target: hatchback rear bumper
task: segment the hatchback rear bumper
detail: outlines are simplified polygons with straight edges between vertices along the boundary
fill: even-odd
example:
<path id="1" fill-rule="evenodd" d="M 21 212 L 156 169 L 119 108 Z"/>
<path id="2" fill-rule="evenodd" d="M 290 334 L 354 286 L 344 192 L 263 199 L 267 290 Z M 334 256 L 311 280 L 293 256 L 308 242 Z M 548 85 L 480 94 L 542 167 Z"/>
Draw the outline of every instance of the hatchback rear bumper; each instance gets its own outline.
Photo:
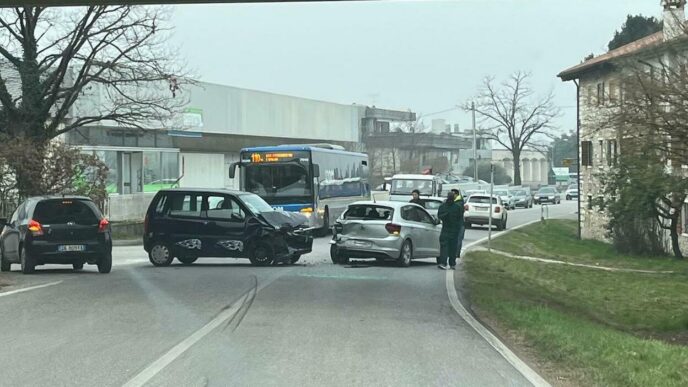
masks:
<path id="1" fill-rule="evenodd" d="M 485 225 L 489 224 L 489 217 L 485 216 L 486 217 L 476 216 L 469 216 L 464 218 L 464 222 L 467 223 L 481 225 Z M 501 217 L 497 218 L 492 217 L 492 224 L 496 224 L 497 222 L 501 222 L 502 218 Z"/>
<path id="2" fill-rule="evenodd" d="M 68 242 L 59 243 L 43 241 L 32 241 L 27 247 L 27 251 L 36 262 L 38 264 L 47 264 L 51 263 L 60 264 L 68 264 L 78 262 L 94 261 L 112 251 L 110 246 L 104 243 L 91 241 L 87 242 Z M 77 252 L 65 252 L 57 250 L 60 245 L 84 245 L 86 250 Z"/>
<path id="3" fill-rule="evenodd" d="M 369 258 L 396 259 L 399 257 L 403 240 L 401 237 L 395 236 L 381 239 L 370 239 L 348 238 L 341 237 L 336 241 L 332 241 L 337 247 L 339 252 L 351 258 Z M 369 243 L 369 245 L 361 246 L 357 246 L 355 242 L 364 243 Z"/>

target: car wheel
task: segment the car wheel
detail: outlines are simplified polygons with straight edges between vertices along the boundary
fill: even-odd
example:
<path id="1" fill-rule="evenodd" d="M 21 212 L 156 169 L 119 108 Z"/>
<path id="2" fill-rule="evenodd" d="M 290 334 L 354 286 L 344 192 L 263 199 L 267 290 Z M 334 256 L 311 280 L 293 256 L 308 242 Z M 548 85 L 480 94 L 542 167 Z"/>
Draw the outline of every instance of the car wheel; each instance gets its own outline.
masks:
<path id="1" fill-rule="evenodd" d="M 11 263 L 5 259 L 1 249 L 0 250 L 0 271 L 5 272 L 9 272 L 11 269 Z"/>
<path id="2" fill-rule="evenodd" d="M 502 228 L 500 229 L 505 230 L 507 228 L 507 224 L 508 218 L 505 218 L 501 224 Z"/>
<path id="3" fill-rule="evenodd" d="M 71 266 L 73 266 L 73 270 L 78 271 L 83 269 L 84 265 L 84 263 L 82 262 L 80 263 L 75 263 Z"/>
<path id="4" fill-rule="evenodd" d="M 330 245 L 330 256 L 333 264 L 339 264 L 339 260 L 338 249 L 336 245 L 335 244 L 331 244 L 333 245 Z"/>
<path id="5" fill-rule="evenodd" d="M 329 231 L 329 209 L 326 208 L 324 213 L 323 220 L 323 227 L 319 230 L 318 231 L 318 235 L 322 237 L 326 236 Z"/>
<path id="6" fill-rule="evenodd" d="M 177 257 L 178 260 L 184 265 L 190 265 L 194 263 L 198 258 L 199 257 L 192 257 L 186 256 L 188 257 Z"/>
<path id="7" fill-rule="evenodd" d="M 567 194 L 566 199 L 567 200 L 571 200 L 571 196 L 568 196 Z"/>
<path id="8" fill-rule="evenodd" d="M 290 263 L 293 264 L 294 264 L 300 260 L 301 256 L 300 254 L 295 254 L 297 255 L 293 255 L 290 259 Z"/>
<path id="9" fill-rule="evenodd" d="M 274 261 L 274 256 L 273 249 L 267 244 L 262 242 L 257 244 L 254 248 L 251 253 L 250 260 L 253 265 L 260 266 L 267 266 L 271 265 Z"/>
<path id="10" fill-rule="evenodd" d="M 169 248 L 166 244 L 156 242 L 151 249 L 149 253 L 149 259 L 152 264 L 159 267 L 164 266 L 169 266 L 171 263 L 174 257 L 173 257 Z"/>
<path id="11" fill-rule="evenodd" d="M 413 251 L 412 244 L 410 240 L 406 240 L 403 244 L 400 251 L 400 255 L 398 260 L 399 266 L 406 267 L 410 266 L 411 262 L 413 258 Z"/>
<path id="12" fill-rule="evenodd" d="M 112 266 L 112 253 L 108 251 L 105 255 L 100 258 L 97 264 L 98 269 L 99 273 L 106 274 L 111 272 Z"/>
<path id="13" fill-rule="evenodd" d="M 25 249 L 21 248 L 20 257 L 21 270 L 23 274 L 30 274 L 35 272 L 35 263 L 32 257 L 28 254 L 27 254 Z"/>

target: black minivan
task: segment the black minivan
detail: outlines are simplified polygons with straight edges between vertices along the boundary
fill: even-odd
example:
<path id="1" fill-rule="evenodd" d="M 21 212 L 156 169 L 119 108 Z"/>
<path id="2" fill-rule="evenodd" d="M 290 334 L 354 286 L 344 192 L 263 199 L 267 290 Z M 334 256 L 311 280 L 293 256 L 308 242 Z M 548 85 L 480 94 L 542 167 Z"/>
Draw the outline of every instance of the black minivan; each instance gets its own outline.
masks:
<path id="1" fill-rule="evenodd" d="M 146 214 L 144 225 L 144 248 L 148 254 L 151 263 L 156 266 L 169 266 L 175 257 L 183 264 L 191 264 L 201 257 L 217 257 L 248 258 L 255 265 L 269 265 L 275 263 L 296 263 L 303 254 L 311 252 L 313 240 L 310 229 L 306 226 L 307 218 L 300 214 L 276 211 L 260 197 L 251 193 L 230 190 L 186 189 L 179 188 L 161 190 L 153 199 Z"/>
<path id="2" fill-rule="evenodd" d="M 0 234 L 0 265 L 2 271 L 10 271 L 12 264 L 20 264 L 23 274 L 32 273 L 37 265 L 50 264 L 71 264 L 76 271 L 82 269 L 85 263 L 96 264 L 100 273 L 110 273 L 112 265 L 112 247 L 111 232 L 108 220 L 103 216 L 95 204 L 88 197 L 72 196 L 44 196 L 29 198 L 18 207 L 9 221 L 0 218 L 0 222 L 4 225 Z"/>

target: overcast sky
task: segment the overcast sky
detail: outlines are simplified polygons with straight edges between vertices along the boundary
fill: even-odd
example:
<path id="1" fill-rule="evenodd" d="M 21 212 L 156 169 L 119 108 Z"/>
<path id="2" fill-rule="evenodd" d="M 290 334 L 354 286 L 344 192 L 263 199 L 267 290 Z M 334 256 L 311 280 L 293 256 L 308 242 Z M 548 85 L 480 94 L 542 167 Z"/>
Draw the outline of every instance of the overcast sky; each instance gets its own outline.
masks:
<path id="1" fill-rule="evenodd" d="M 194 72 L 204 81 L 347 104 L 356 103 L 396 109 L 411 109 L 417 113 L 428 114 L 448 109 L 471 98 L 486 75 L 502 78 L 517 70 L 532 71 L 534 88 L 541 94 L 553 90 L 564 114 L 557 122 L 562 130 L 575 129 L 575 86 L 555 78 L 558 72 L 579 62 L 589 53 L 599 54 L 606 51 L 606 45 L 629 13 L 661 17 L 661 7 L 658 0 L 475 0 L 441 1 L 403 1 L 260 4 L 210 4 L 176 6 L 172 21 L 176 29 L 173 39 Z M 426 124 L 433 118 L 444 118 L 464 129 L 470 127 L 470 115 L 456 110 L 427 117 Z"/>

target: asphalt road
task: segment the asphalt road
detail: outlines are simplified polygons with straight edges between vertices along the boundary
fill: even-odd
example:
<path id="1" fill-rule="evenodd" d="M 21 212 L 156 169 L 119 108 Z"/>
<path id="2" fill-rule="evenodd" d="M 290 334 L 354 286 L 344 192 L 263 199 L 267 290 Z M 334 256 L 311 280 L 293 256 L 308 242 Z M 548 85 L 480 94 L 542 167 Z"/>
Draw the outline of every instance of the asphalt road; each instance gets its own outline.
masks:
<path id="1" fill-rule="evenodd" d="M 15 265 L 12 273 L 2 273 L 0 280 L 11 285 L 0 290 L 0 386 L 116 386 L 129 385 L 173 386 L 296 385 L 300 386 L 405 385 L 528 386 L 527 380 L 455 313 L 450 304 L 445 286 L 445 272 L 439 271 L 431 260 L 415 262 L 409 269 L 360 261 L 346 267 L 330 264 L 328 238 L 316 239 L 314 252 L 295 265 L 260 268 L 251 266 L 247 260 L 202 259 L 192 266 L 152 267 L 140 246 L 114 248 L 115 265 L 111 274 L 101 276 L 92 265 L 77 273 L 64 266 L 40 266 L 36 275 L 22 276 Z M 539 219 L 540 208 L 514 210 L 509 212 L 509 227 Z M 573 202 L 551 207 L 550 216 L 559 216 L 576 211 Z M 486 229 L 467 230 L 464 246 L 487 235 Z"/>

